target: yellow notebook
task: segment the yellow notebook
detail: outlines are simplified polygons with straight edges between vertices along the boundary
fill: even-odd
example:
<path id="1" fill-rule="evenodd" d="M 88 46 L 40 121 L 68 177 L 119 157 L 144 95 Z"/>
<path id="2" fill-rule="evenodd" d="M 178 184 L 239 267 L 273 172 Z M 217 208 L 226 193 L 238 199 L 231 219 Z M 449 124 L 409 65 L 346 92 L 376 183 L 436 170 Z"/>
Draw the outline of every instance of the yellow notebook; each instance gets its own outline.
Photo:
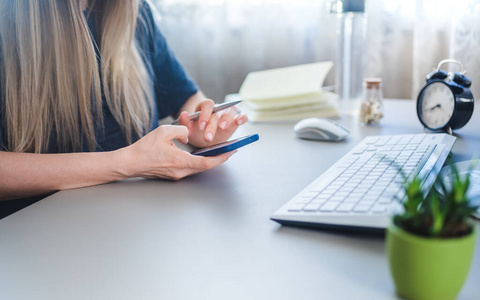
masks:
<path id="1" fill-rule="evenodd" d="M 320 90 L 326 76 L 334 64 L 328 61 L 267 70 L 249 73 L 245 79 L 240 89 L 239 94 L 244 101 L 241 106 L 251 121 L 270 121 L 297 120 L 310 117 L 335 117 L 339 115 L 337 96 L 334 94 Z"/>

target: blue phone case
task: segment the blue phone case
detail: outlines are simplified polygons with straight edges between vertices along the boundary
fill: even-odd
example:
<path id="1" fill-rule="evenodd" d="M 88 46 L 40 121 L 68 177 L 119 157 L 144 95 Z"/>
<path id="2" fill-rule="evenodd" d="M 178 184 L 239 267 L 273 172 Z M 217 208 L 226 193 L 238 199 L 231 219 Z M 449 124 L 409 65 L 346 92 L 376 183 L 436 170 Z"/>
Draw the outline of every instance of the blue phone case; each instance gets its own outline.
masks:
<path id="1" fill-rule="evenodd" d="M 258 134 L 251 135 L 240 138 L 222 143 L 203 148 L 196 150 L 190 154 L 204 156 L 215 156 L 224 153 L 229 152 L 249 144 L 255 142 L 260 138 Z"/>

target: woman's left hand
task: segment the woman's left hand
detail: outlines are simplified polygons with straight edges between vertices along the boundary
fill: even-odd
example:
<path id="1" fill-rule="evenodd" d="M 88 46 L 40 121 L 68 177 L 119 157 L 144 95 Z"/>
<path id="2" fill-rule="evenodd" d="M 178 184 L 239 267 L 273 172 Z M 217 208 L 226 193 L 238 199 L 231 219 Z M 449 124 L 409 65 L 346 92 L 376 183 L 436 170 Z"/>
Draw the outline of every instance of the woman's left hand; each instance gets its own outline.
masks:
<path id="1" fill-rule="evenodd" d="M 204 147 L 226 141 L 235 131 L 239 126 L 247 122 L 249 118 L 244 114 L 239 114 L 237 108 L 233 106 L 225 110 L 213 113 L 214 101 L 207 99 L 200 102 L 196 107 L 196 111 L 200 111 L 199 119 L 192 122 L 187 111 L 183 111 L 178 118 L 179 125 L 182 125 L 187 127 L 189 131 L 189 143 L 196 147 Z"/>

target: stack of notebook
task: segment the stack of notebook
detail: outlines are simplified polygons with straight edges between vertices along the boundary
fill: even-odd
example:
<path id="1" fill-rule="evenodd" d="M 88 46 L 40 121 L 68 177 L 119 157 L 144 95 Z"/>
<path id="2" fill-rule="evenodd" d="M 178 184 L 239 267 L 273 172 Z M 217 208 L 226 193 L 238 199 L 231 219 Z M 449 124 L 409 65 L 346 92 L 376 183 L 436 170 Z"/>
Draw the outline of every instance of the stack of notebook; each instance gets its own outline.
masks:
<path id="1" fill-rule="evenodd" d="M 337 95 L 323 90 L 321 88 L 327 74 L 332 67 L 332 62 L 315 63 L 249 73 L 240 88 L 239 95 L 244 101 L 242 104 L 242 109 L 248 116 L 251 121 L 256 122 L 275 121 L 298 120 L 311 117 L 339 117 L 338 100 Z"/>

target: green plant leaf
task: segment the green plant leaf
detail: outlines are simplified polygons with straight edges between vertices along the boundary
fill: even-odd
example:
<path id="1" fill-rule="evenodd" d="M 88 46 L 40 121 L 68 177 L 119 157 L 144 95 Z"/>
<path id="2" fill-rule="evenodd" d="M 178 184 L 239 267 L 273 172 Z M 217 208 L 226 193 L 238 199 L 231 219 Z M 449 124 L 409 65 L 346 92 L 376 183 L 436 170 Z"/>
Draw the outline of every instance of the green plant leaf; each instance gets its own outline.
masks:
<path id="1" fill-rule="evenodd" d="M 440 200 L 435 193 L 429 199 L 430 203 L 431 213 L 433 222 L 432 223 L 431 232 L 432 236 L 436 237 L 441 235 L 444 224 L 446 212 L 442 208 L 440 204 Z"/>
<path id="2" fill-rule="evenodd" d="M 436 188 L 427 194 L 422 192 L 422 179 L 417 176 L 404 183 L 405 199 L 402 204 L 404 208 L 404 212 L 393 217 L 394 222 L 402 228 L 414 234 L 433 237 L 454 237 L 468 234 L 473 229 L 470 216 L 477 211 L 478 206 L 472 204 L 468 196 L 468 192 L 470 184 L 470 174 L 475 165 L 470 166 L 469 170 L 465 176 L 461 175 L 455 164 L 451 164 L 449 172 L 444 176 L 439 176 L 435 183 Z M 405 174 L 401 174 L 405 178 Z"/>

